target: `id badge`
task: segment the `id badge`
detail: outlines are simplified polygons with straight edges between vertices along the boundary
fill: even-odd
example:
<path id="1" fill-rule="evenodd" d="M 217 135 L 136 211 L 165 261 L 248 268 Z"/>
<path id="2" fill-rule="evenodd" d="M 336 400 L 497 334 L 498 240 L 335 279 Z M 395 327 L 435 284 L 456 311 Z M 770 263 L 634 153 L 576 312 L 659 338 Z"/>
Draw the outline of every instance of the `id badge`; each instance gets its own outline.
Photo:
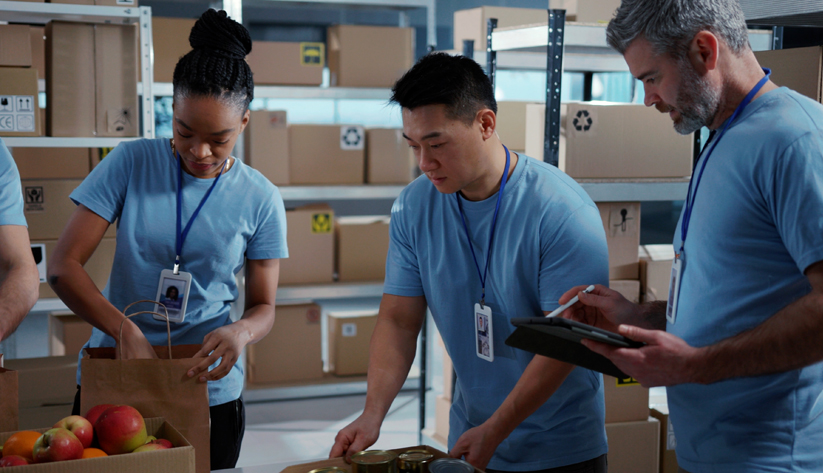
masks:
<path id="1" fill-rule="evenodd" d="M 676 319 L 679 296 L 679 290 L 683 265 L 683 261 L 680 255 L 676 255 L 675 259 L 673 260 L 667 307 L 666 318 L 669 323 L 674 324 Z"/>
<path id="2" fill-rule="evenodd" d="M 492 319 L 492 313 L 491 308 L 487 305 L 481 308 L 480 304 L 475 304 L 474 310 L 476 349 L 476 353 L 479 358 L 490 362 L 494 362 L 493 332 Z"/>
<path id="3" fill-rule="evenodd" d="M 165 305 L 168 312 L 170 322 L 177 323 L 183 322 L 185 316 L 192 278 L 190 273 L 181 271 L 176 274 L 170 269 L 165 269 L 161 273 L 155 300 Z M 156 303 L 154 311 L 160 314 L 164 314 L 163 308 Z M 166 320 L 156 315 L 153 317 L 158 320 Z"/>

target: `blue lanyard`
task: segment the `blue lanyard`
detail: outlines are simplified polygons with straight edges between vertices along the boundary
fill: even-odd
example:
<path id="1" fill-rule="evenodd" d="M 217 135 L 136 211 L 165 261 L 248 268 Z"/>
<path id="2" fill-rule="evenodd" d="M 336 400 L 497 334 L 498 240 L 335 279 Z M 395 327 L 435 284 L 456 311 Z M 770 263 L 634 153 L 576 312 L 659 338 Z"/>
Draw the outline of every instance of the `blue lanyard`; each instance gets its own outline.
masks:
<path id="1" fill-rule="evenodd" d="M 682 256 L 684 252 L 684 247 L 687 235 L 698 188 L 707 163 L 717 145 L 731 124 L 742 112 L 769 79 L 772 70 L 767 68 L 763 68 L 765 75 L 755 86 L 738 106 L 732 115 L 716 138 L 711 144 L 705 157 L 700 170 L 694 183 L 694 187 L 690 184 L 686 199 L 681 226 L 681 247 L 678 256 Z M 695 179 L 693 174 L 692 179 Z"/>
<path id="2" fill-rule="evenodd" d="M 509 171 L 510 159 L 510 151 L 504 146 L 506 153 L 506 162 L 499 191 L 490 232 L 489 246 L 485 268 L 482 274 L 481 273 L 479 264 L 473 247 L 462 206 L 462 202 L 460 198 L 459 193 L 455 193 L 462 221 L 465 231 L 467 237 L 467 241 L 473 257 L 478 274 L 480 278 L 482 289 L 482 293 L 480 301 L 481 309 L 485 304 L 485 285 L 488 268 L 491 257 L 494 232 L 497 218 L 504 189 L 506 184 Z"/>
<path id="3" fill-rule="evenodd" d="M 189 232 L 193 222 L 196 218 L 215 187 L 220 177 L 224 172 L 228 159 L 224 163 L 220 172 L 206 193 L 201 200 L 198 206 L 190 218 L 185 228 L 181 232 L 182 222 L 182 173 L 181 158 L 179 152 L 177 152 L 178 181 L 177 196 L 177 215 L 176 228 L 177 232 L 176 247 L 176 257 L 174 267 L 174 274 L 179 274 L 180 258 L 184 242 Z"/>

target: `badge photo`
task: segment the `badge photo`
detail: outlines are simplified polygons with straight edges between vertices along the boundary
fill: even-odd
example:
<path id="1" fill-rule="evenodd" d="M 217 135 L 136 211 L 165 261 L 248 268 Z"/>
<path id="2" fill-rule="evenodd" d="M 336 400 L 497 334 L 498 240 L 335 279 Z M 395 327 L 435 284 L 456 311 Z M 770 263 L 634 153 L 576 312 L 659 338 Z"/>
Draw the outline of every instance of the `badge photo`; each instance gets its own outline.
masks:
<path id="1" fill-rule="evenodd" d="M 475 328 L 476 352 L 477 356 L 484 360 L 494 362 L 494 356 L 493 333 L 491 308 L 487 305 L 481 307 L 480 304 L 475 304 L 474 310 Z"/>
<path id="2" fill-rule="evenodd" d="M 192 278 L 190 273 L 180 271 L 177 275 L 171 270 L 166 269 L 161 272 L 157 293 L 155 300 L 163 304 L 168 312 L 169 320 L 174 323 L 180 323 L 184 320 L 190 288 Z M 164 313 L 162 306 L 156 304 L 154 311 L 161 314 Z M 154 318 L 158 320 L 165 320 L 155 314 Z"/>

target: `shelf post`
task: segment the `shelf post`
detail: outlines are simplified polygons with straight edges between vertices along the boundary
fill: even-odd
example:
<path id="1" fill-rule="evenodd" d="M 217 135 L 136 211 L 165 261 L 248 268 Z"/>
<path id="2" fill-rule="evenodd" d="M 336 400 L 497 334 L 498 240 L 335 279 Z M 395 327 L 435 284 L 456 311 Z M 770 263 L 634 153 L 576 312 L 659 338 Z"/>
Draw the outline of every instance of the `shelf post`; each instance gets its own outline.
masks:
<path id="1" fill-rule="evenodd" d="M 547 63 L 547 78 L 544 137 L 544 161 L 558 167 L 559 157 L 560 123 L 560 108 L 561 86 L 563 67 L 564 32 L 566 11 L 564 10 L 548 9 L 549 24 L 548 28 Z"/>
<path id="2" fill-rule="evenodd" d="M 155 118 L 153 84 L 153 71 L 154 67 L 152 29 L 152 18 L 151 7 L 143 6 L 139 8 L 140 47 L 142 94 L 141 101 L 142 107 L 142 134 L 143 138 L 151 139 L 155 137 Z"/>
<path id="3" fill-rule="evenodd" d="M 496 53 L 493 49 L 492 44 L 492 34 L 497 25 L 498 20 L 495 18 L 489 18 L 487 21 L 487 47 L 486 51 L 487 59 L 487 74 L 491 82 L 493 94 L 495 89 L 496 58 Z"/>

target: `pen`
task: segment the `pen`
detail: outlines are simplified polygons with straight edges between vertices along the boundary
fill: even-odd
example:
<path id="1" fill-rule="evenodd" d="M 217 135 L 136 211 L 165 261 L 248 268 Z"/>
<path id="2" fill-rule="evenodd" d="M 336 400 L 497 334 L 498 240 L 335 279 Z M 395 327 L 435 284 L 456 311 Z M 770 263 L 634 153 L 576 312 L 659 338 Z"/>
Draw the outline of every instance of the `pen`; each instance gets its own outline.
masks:
<path id="1" fill-rule="evenodd" d="M 570 301 L 556 309 L 544 317 L 549 318 L 554 317 L 560 314 L 567 309 L 579 301 L 579 298 L 576 294 Z M 587 293 L 591 293 L 595 289 L 595 285 L 590 285 L 585 289 L 581 292 Z"/>

